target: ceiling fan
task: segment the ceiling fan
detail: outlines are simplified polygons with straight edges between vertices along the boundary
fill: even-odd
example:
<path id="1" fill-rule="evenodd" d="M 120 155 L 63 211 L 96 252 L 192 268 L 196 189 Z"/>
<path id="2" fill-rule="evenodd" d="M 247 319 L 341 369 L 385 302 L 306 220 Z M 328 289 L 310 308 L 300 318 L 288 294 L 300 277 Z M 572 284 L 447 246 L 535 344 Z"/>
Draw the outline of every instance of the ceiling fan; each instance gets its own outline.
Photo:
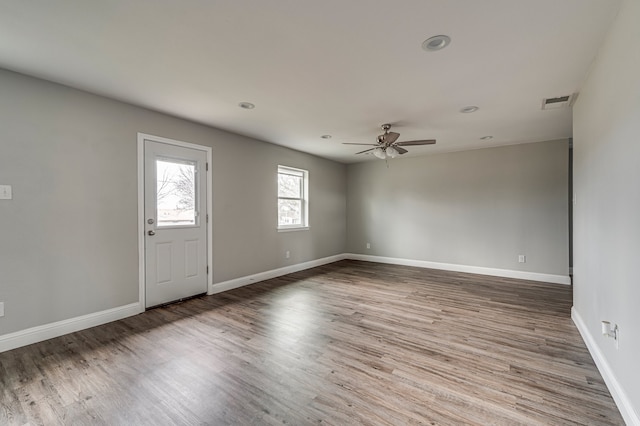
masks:
<path id="1" fill-rule="evenodd" d="M 410 146 L 435 144 L 437 140 L 431 139 L 396 142 L 400 135 L 401 134 L 394 132 L 390 132 L 391 124 L 383 124 L 381 127 L 384 133 L 378 136 L 376 144 L 358 143 L 344 143 L 342 144 L 357 145 L 363 145 L 374 146 L 374 148 L 366 149 L 355 154 L 359 154 L 371 152 L 378 158 L 383 159 L 388 157 L 392 158 L 409 152 L 402 146 Z"/>

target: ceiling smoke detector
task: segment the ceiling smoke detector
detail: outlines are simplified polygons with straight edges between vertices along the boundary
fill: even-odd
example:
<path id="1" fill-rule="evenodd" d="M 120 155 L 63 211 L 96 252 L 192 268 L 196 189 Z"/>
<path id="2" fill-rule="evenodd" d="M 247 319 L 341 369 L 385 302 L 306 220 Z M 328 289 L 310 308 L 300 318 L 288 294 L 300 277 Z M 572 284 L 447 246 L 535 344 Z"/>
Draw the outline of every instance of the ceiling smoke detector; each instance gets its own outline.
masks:
<path id="1" fill-rule="evenodd" d="M 542 104 L 542 110 L 555 109 L 559 109 L 571 107 L 575 101 L 577 97 L 577 93 L 573 93 L 575 94 L 561 96 L 550 98 L 543 99 Z"/>

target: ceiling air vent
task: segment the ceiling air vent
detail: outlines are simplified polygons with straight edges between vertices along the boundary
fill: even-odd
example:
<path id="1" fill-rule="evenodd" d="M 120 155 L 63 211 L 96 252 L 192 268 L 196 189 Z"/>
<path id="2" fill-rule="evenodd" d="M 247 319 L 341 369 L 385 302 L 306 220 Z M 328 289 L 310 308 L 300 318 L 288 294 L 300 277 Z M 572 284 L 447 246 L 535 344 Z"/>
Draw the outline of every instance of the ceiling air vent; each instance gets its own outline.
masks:
<path id="1" fill-rule="evenodd" d="M 556 97 L 543 99 L 542 106 L 542 110 L 552 109 L 556 109 L 567 108 L 572 106 L 578 94 L 573 93 L 575 94 L 569 95 Z"/>

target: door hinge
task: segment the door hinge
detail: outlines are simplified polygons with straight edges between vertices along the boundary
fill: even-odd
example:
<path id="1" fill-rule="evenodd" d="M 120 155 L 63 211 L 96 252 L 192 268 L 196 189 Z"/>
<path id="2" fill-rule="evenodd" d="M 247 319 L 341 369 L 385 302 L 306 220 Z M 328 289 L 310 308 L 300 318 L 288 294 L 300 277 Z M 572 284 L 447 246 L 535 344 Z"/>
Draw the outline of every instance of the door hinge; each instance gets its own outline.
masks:
<path id="1" fill-rule="evenodd" d="M 205 168 L 207 172 L 209 169 L 209 165 L 207 161 L 206 166 Z"/>
<path id="2" fill-rule="evenodd" d="M 207 276 L 209 273 L 209 267 L 207 264 L 206 269 Z"/>
<path id="3" fill-rule="evenodd" d="M 210 222 L 209 221 L 209 214 L 206 214 L 206 223 Z"/>

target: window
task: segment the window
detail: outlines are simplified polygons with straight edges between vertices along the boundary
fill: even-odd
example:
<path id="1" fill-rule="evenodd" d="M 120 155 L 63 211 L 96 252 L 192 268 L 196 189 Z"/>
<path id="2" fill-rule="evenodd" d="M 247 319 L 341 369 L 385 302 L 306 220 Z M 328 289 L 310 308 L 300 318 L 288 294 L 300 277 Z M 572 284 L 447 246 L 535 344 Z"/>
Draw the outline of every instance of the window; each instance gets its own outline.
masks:
<path id="1" fill-rule="evenodd" d="M 158 227 L 197 225 L 196 220 L 196 162 L 173 159 L 156 159 L 156 166 L 157 184 L 156 189 L 157 223 Z"/>
<path id="2" fill-rule="evenodd" d="M 308 229 L 308 171 L 278 165 L 278 230 L 301 229 Z"/>

